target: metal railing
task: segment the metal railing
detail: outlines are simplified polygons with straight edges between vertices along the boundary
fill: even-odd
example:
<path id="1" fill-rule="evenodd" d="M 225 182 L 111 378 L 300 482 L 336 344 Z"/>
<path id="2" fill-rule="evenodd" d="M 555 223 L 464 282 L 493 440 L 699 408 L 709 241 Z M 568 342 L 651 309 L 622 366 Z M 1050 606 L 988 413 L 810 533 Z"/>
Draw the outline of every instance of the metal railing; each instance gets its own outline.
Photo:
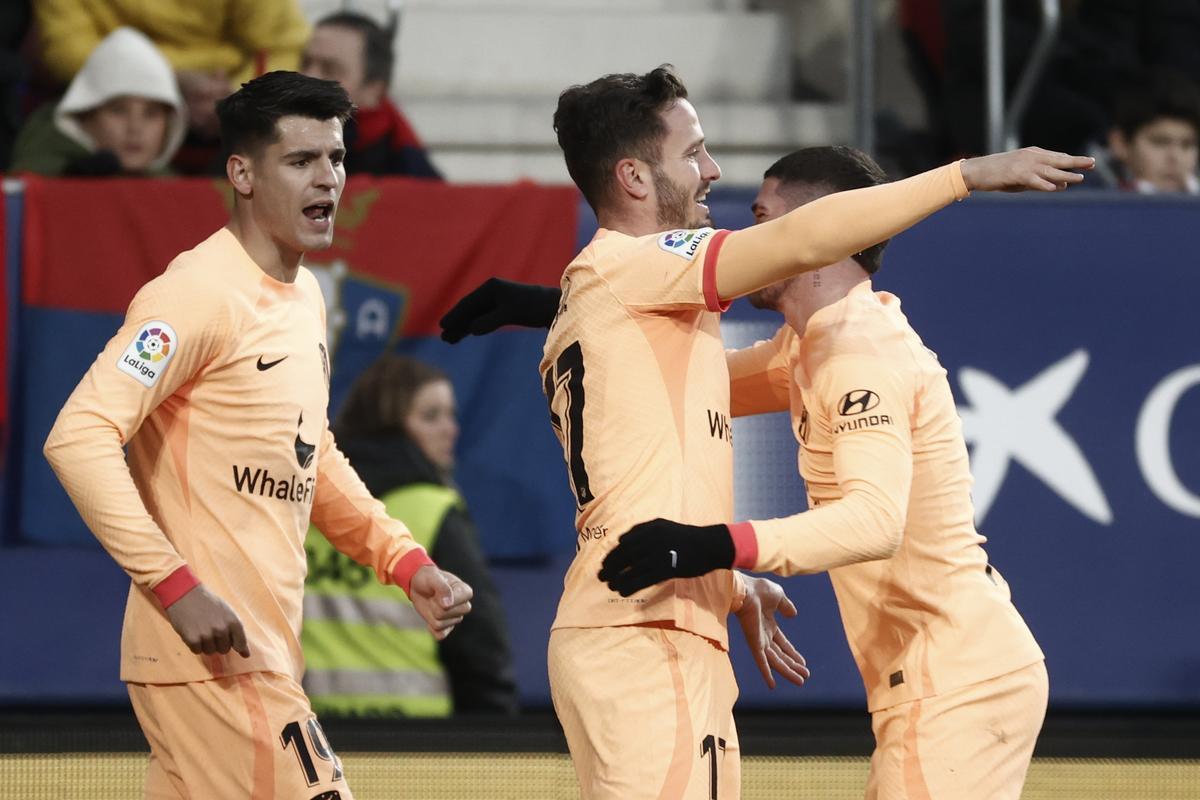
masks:
<path id="1" fill-rule="evenodd" d="M 1004 0 L 986 0 L 984 22 L 985 26 L 984 71 L 985 76 L 987 148 L 990 153 L 1019 147 L 1018 129 L 1052 52 L 1061 23 L 1061 5 L 1059 0 L 1041 0 L 1041 28 L 1034 48 L 1014 91 L 1011 102 L 1005 110 Z M 875 24 L 873 0 L 854 0 L 851 40 L 850 81 L 854 145 L 865 152 L 873 154 L 875 143 Z"/>
<path id="2" fill-rule="evenodd" d="M 1005 64 L 1004 45 L 1004 0 L 987 0 L 985 15 L 985 53 L 987 146 L 990 153 L 1019 147 L 1018 129 L 1054 46 L 1061 22 L 1060 0 L 1041 0 L 1041 28 L 1033 50 L 1018 82 L 1006 112 L 1004 105 Z"/>

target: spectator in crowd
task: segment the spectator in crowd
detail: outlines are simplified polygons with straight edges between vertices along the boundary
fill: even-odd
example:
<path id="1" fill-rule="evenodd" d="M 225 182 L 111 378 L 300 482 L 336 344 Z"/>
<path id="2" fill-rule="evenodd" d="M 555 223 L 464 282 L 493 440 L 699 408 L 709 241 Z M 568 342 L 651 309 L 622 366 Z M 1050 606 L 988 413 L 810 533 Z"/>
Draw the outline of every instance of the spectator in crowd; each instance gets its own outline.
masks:
<path id="1" fill-rule="evenodd" d="M 394 60 L 393 44 L 394 28 L 381 26 L 366 16 L 351 12 L 340 12 L 320 19 L 302 56 L 301 71 L 313 77 L 337 81 L 346 89 L 357 108 L 355 116 L 345 130 L 347 174 L 401 175 L 437 179 L 441 178 L 408 120 L 388 95 Z"/>
<path id="2" fill-rule="evenodd" d="M 34 112 L 23 126 L 14 145 L 11 171 L 27 171 L 48 175 L 126 175 L 161 174 L 182 141 L 186 127 L 186 110 L 168 62 L 145 35 L 129 27 L 115 29 L 94 49 L 59 103 L 46 105 Z"/>
<path id="3" fill-rule="evenodd" d="M 1200 83 L 1200 0 L 1063 0 L 1057 39 L 1019 127 L 1021 141 L 1036 141 L 1046 148 L 1076 152 L 1103 138 L 1114 122 L 1111 115 L 1119 87 L 1155 69 L 1173 69 Z M 905 0 L 908 6 L 939 7 L 943 25 L 940 35 L 925 38 L 923 58 L 940 66 L 942 83 L 933 101 L 942 106 L 942 121 L 955 153 L 974 154 L 985 149 L 984 4 L 976 0 Z M 1042 27 L 1042 4 L 1036 0 L 1011 0 L 1005 3 L 1004 33 L 1005 81 L 1009 102 L 1031 56 Z"/>
<path id="4" fill-rule="evenodd" d="M 0 5 L 0 171 L 6 169 L 10 160 L 11 150 L 21 123 L 20 98 L 29 71 L 19 51 L 29 26 L 31 14 L 29 0 L 8 0 Z"/>
<path id="5" fill-rule="evenodd" d="M 1115 124 L 1108 137 L 1110 151 L 1117 160 L 1119 187 L 1144 194 L 1171 193 L 1200 194 L 1200 181 L 1197 177 L 1198 142 L 1200 138 L 1200 87 L 1181 74 L 1170 72 L 1157 72 L 1145 81 L 1128 85 L 1117 97 L 1115 109 Z"/>
<path id="6" fill-rule="evenodd" d="M 442 370 L 407 357 L 387 353 L 367 369 L 353 386 L 335 427 L 338 443 L 373 495 L 382 500 L 390 516 L 402 520 L 434 559 L 475 588 L 471 612 L 450 636 L 437 643 L 401 593 L 373 581 L 365 569 L 331 547 L 323 536 L 311 529 L 306 544 L 309 562 L 302 639 L 307 665 L 303 684 L 318 714 L 441 716 L 456 714 L 512 714 L 517 708 L 506 622 L 471 520 L 451 477 L 458 431 L 453 387 Z"/>
<path id="7" fill-rule="evenodd" d="M 122 25 L 143 31 L 160 49 L 172 67 L 187 106 L 191 136 L 179 165 L 182 171 L 208 171 L 218 150 L 215 104 L 243 82 L 273 69 L 295 69 L 310 27 L 295 0 L 88 0 L 34 0 L 35 19 L 41 36 L 43 62 L 53 77 L 64 84 L 71 80 L 100 40 Z"/>

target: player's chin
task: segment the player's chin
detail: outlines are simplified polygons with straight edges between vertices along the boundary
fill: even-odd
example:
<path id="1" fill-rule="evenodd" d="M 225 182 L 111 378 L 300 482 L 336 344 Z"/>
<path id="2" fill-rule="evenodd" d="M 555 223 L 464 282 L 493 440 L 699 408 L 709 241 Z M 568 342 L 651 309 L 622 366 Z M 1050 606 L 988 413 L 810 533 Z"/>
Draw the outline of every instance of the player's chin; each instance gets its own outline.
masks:
<path id="1" fill-rule="evenodd" d="M 330 224 L 324 229 L 312 230 L 314 229 L 303 229 L 297 232 L 297 240 L 301 245 L 300 249 L 306 252 L 327 249 L 332 246 L 333 238 L 333 226 L 331 220 Z"/>

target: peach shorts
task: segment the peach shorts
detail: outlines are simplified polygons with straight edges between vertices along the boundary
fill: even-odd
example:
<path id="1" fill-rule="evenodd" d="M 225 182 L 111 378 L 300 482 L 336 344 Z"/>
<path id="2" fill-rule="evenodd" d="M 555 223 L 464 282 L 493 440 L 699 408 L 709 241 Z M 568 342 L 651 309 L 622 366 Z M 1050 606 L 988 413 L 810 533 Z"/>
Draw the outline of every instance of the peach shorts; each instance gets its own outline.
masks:
<path id="1" fill-rule="evenodd" d="M 872 722 L 876 742 L 866 794 L 867 800 L 1019 800 L 1034 747 L 1044 719 L 1048 697 L 1048 677 L 1042 661 L 1002 676 L 926 698 L 875 711 Z"/>
<path id="2" fill-rule="evenodd" d="M 740 794 L 740 758 L 732 708 L 738 692 L 728 654 L 706 638 L 684 631 L 648 626 L 626 626 L 605 628 L 564 628 L 551 631 L 548 655 L 552 699 L 567 740 L 584 800 L 736 800 Z"/>
<path id="3" fill-rule="evenodd" d="M 127 684 L 136 716 L 150 744 L 151 752 L 144 797 L 149 800 L 353 800 L 339 762 L 328 742 L 300 686 L 289 677 L 275 673 L 257 672 L 198 682 L 175 684 Z"/>

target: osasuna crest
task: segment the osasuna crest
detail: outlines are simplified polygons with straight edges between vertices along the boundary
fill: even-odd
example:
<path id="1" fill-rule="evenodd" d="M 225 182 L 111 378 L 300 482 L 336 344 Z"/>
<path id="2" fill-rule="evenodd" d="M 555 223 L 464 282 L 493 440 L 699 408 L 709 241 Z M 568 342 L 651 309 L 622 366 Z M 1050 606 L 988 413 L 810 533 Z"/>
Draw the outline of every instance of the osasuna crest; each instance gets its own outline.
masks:
<path id="1" fill-rule="evenodd" d="M 675 230 L 662 234 L 658 240 L 659 247 L 666 252 L 676 255 L 689 261 L 693 260 L 701 243 L 715 231 L 711 227 L 694 230 Z"/>
<path id="2" fill-rule="evenodd" d="M 179 339 L 173 328 L 165 322 L 156 320 L 143 325 L 122 353 L 116 367 L 147 387 L 153 387 L 179 349 Z"/>

